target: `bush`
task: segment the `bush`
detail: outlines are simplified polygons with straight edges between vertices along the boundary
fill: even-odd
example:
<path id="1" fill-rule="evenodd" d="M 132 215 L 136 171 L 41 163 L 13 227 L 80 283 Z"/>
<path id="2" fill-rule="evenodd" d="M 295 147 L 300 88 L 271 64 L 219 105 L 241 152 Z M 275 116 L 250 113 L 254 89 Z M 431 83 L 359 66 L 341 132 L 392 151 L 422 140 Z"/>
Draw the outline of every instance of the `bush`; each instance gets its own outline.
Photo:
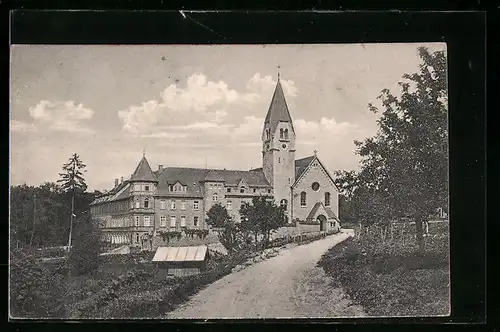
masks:
<path id="1" fill-rule="evenodd" d="M 64 318 L 66 314 L 63 302 L 66 293 L 64 276 L 59 273 L 55 269 L 40 262 L 35 258 L 33 253 L 19 251 L 11 254 L 10 271 L 10 316 L 14 318 Z"/>

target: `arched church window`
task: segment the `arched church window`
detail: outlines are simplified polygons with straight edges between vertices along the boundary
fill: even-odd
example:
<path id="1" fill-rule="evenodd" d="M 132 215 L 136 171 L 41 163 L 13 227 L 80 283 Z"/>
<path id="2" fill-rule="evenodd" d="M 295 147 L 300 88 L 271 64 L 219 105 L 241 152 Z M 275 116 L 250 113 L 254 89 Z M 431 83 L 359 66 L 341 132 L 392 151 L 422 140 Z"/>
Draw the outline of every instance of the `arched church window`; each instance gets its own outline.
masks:
<path id="1" fill-rule="evenodd" d="M 330 194 L 331 193 L 327 192 L 325 194 L 325 206 L 330 206 Z"/>
<path id="2" fill-rule="evenodd" d="M 284 135 L 284 131 L 283 128 L 280 128 L 280 139 L 283 139 Z"/>
<path id="3" fill-rule="evenodd" d="M 287 139 L 288 139 L 288 129 L 285 129 L 284 132 L 284 138 Z"/>
<path id="4" fill-rule="evenodd" d="M 144 203 L 144 208 L 149 208 L 149 199 L 147 198 L 145 198 Z"/>
<path id="5" fill-rule="evenodd" d="M 306 206 L 306 192 L 302 191 L 304 192 L 301 192 L 300 197 L 300 202 L 301 206 Z"/>

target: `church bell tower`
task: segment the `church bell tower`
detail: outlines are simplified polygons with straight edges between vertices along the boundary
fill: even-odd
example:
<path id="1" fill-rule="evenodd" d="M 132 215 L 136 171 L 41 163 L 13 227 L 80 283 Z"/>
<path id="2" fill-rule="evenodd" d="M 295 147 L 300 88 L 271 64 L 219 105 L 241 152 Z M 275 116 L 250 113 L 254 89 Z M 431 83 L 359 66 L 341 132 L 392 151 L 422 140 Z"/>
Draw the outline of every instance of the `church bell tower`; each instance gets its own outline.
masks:
<path id="1" fill-rule="evenodd" d="M 280 75 L 278 71 L 278 78 L 277 83 L 264 124 L 262 136 L 263 148 L 262 152 L 263 156 L 263 171 L 269 183 L 273 186 L 274 196 L 276 204 L 287 206 L 287 214 L 289 219 L 291 214 L 291 187 L 295 180 L 295 141 L 296 137 L 292 121 L 284 95 L 280 80 Z"/>

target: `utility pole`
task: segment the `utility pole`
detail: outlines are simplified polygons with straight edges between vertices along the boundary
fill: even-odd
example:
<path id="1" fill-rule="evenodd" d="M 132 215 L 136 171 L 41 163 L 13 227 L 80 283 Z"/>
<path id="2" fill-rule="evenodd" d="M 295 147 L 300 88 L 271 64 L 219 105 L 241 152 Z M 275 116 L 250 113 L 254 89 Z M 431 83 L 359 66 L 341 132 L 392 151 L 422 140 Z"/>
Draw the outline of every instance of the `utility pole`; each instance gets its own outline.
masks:
<path id="1" fill-rule="evenodd" d="M 72 231 L 74 212 L 74 203 L 75 193 L 74 189 L 73 189 L 71 205 L 71 209 L 70 226 L 68 244 L 68 253 L 71 249 L 71 243 Z"/>

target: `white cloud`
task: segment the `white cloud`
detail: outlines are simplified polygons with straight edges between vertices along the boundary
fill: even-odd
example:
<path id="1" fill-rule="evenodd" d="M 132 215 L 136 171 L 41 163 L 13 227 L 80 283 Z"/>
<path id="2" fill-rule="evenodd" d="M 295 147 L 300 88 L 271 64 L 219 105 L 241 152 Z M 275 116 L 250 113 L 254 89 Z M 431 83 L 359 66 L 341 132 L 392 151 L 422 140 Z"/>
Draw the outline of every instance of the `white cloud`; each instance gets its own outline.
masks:
<path id="1" fill-rule="evenodd" d="M 72 101 L 59 101 L 53 102 L 46 100 L 42 100 L 35 106 L 29 108 L 29 112 L 35 123 L 50 130 L 59 131 L 86 133 L 91 133 L 94 131 L 82 123 L 91 119 L 95 111 L 84 107 L 81 103 L 77 105 Z"/>
<path id="2" fill-rule="evenodd" d="M 36 129 L 34 125 L 34 124 L 16 120 L 11 120 L 10 126 L 10 130 L 13 132 L 28 132 L 35 131 Z"/>
<path id="3" fill-rule="evenodd" d="M 257 93 L 266 95 L 273 92 L 276 85 L 278 81 L 274 81 L 270 75 L 264 76 L 262 78 L 260 73 L 256 73 L 249 81 L 247 84 L 247 87 L 249 90 Z M 296 97 L 298 92 L 298 91 L 293 80 L 285 80 L 281 79 L 280 81 L 284 91 L 285 97 Z"/>
<path id="4" fill-rule="evenodd" d="M 181 88 L 174 84 L 167 87 L 163 92 L 160 100 L 152 100 L 145 102 L 140 106 L 132 106 L 127 109 L 118 111 L 118 116 L 123 122 L 123 129 L 133 134 L 140 135 L 147 135 L 167 126 L 183 126 L 187 129 L 199 129 L 197 125 L 210 123 L 211 128 L 218 125 L 225 119 L 228 113 L 227 108 L 231 105 L 239 105 L 247 103 L 254 103 L 260 100 L 260 96 L 253 92 L 238 92 L 234 89 L 230 89 L 224 81 L 215 82 L 209 81 L 205 75 L 197 73 L 188 77 L 186 86 Z M 198 120 L 197 124 L 192 124 L 193 119 Z"/>

